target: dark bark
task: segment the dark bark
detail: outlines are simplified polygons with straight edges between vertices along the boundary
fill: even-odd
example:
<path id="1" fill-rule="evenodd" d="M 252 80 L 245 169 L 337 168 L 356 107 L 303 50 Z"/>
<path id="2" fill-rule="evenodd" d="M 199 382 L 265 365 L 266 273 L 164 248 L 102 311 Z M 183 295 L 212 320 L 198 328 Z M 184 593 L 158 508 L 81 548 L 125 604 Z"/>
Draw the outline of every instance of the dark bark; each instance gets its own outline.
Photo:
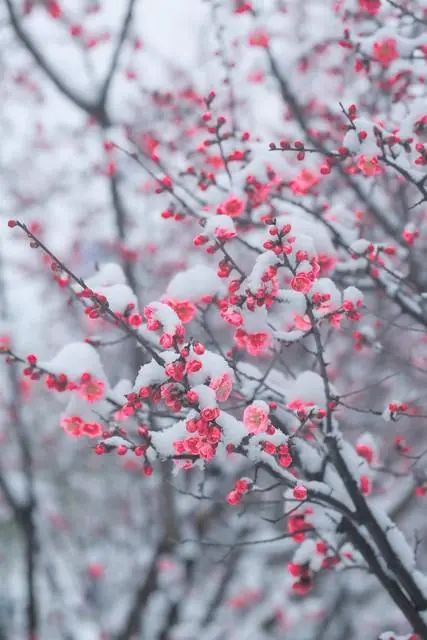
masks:
<path id="1" fill-rule="evenodd" d="M 139 633 L 141 626 L 141 618 L 143 610 L 147 603 L 149 598 L 156 589 L 158 581 L 158 562 L 162 554 L 168 551 L 169 546 L 164 540 L 159 546 L 153 557 L 151 562 L 147 568 L 143 579 L 135 593 L 131 606 L 122 628 L 115 636 L 115 640 L 130 640 Z"/>

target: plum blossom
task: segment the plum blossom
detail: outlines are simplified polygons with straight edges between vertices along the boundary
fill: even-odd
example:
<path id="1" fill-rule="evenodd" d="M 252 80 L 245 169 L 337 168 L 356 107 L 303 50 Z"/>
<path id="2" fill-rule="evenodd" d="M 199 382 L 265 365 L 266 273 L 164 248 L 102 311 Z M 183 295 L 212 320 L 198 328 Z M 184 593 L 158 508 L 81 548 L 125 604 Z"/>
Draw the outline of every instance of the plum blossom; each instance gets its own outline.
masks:
<path id="1" fill-rule="evenodd" d="M 371 15 L 376 15 L 381 7 L 381 0 L 358 0 L 360 8 L 365 11 Z"/>
<path id="2" fill-rule="evenodd" d="M 176 300 L 168 298 L 163 301 L 172 308 L 175 312 L 180 320 L 185 324 L 193 320 L 197 312 L 196 306 L 188 300 Z"/>
<path id="3" fill-rule="evenodd" d="M 100 424 L 96 422 L 89 422 L 91 423 L 85 422 L 82 428 L 82 434 L 92 438 L 100 437 L 102 434 L 102 428 Z"/>
<path id="4" fill-rule="evenodd" d="M 82 419 L 78 416 L 64 416 L 61 420 L 61 426 L 67 434 L 76 437 L 80 437 L 82 434 L 82 430 L 84 423 Z"/>
<path id="5" fill-rule="evenodd" d="M 256 401 L 245 408 L 243 415 L 243 421 L 244 425 L 249 432 L 250 433 L 256 433 L 265 432 L 269 424 L 269 406 L 264 402 L 260 401 Z"/>
<path id="6" fill-rule="evenodd" d="M 308 293 L 310 290 L 313 284 L 312 280 L 307 273 L 300 272 L 293 277 L 291 281 L 291 286 L 293 290 L 303 293 Z"/>
<path id="7" fill-rule="evenodd" d="M 250 46 L 266 48 L 269 43 L 269 37 L 268 33 L 264 30 L 258 29 L 250 34 L 248 40 Z"/>
<path id="8" fill-rule="evenodd" d="M 251 355 L 256 357 L 262 355 L 269 347 L 271 340 L 271 335 L 268 333 L 263 331 L 254 333 L 249 333 L 240 328 L 235 332 L 234 339 L 238 347 L 246 350 Z"/>
<path id="9" fill-rule="evenodd" d="M 372 156 L 361 154 L 357 160 L 357 166 L 362 173 L 366 176 L 374 176 L 383 173 L 383 169 L 379 163 L 377 156 L 374 155 Z"/>
<path id="10" fill-rule="evenodd" d="M 236 196 L 230 196 L 223 202 L 218 206 L 217 213 L 223 215 L 229 216 L 232 218 L 239 217 L 244 211 L 245 205 L 244 201 Z"/>
<path id="11" fill-rule="evenodd" d="M 91 403 L 101 400 L 105 394 L 105 383 L 92 377 L 90 374 L 86 373 L 82 375 L 80 385 L 78 385 L 77 390 L 78 394 L 86 400 Z"/>
<path id="12" fill-rule="evenodd" d="M 293 490 L 293 496 L 296 500 L 300 500 L 302 501 L 306 499 L 307 497 L 307 490 L 305 486 L 301 485 L 296 485 Z"/>
<path id="13" fill-rule="evenodd" d="M 317 185 L 320 179 L 318 174 L 312 171 L 307 169 L 303 169 L 290 183 L 290 187 L 295 195 L 304 195 L 308 193 L 313 187 Z"/>
<path id="14" fill-rule="evenodd" d="M 97 422 L 86 422 L 79 416 L 74 415 L 72 416 L 63 416 L 61 419 L 61 426 L 68 435 L 75 437 L 79 437 L 85 435 L 91 438 L 95 438 L 102 435 L 102 426 Z"/>
<path id="15" fill-rule="evenodd" d="M 379 62 L 385 67 L 386 67 L 393 61 L 399 57 L 399 53 L 397 49 L 397 41 L 393 38 L 387 38 L 381 41 L 377 41 L 373 44 L 372 51 L 373 58 Z"/>
<path id="16" fill-rule="evenodd" d="M 305 332 L 310 330 L 312 326 L 311 321 L 308 315 L 306 314 L 303 316 L 296 314 L 294 316 L 294 324 L 296 328 L 300 330 Z"/>
<path id="17" fill-rule="evenodd" d="M 218 402 L 224 402 L 228 399 L 230 395 L 232 390 L 233 384 L 231 376 L 227 373 L 224 373 L 219 376 L 212 378 L 209 385 L 211 388 L 215 390 L 216 398 Z"/>

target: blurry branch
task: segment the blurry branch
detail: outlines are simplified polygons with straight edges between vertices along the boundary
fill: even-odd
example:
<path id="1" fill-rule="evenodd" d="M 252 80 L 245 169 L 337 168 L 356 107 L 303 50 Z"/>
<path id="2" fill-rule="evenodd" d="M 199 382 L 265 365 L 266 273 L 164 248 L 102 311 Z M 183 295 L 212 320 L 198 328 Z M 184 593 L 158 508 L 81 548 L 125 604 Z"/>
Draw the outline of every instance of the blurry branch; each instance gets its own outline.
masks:
<path id="1" fill-rule="evenodd" d="M 15 498 L 9 485 L 2 471 L 0 471 L 0 488 L 14 514 L 17 524 L 21 529 L 24 540 L 24 548 L 27 596 L 26 619 L 28 640 L 32 640 L 37 636 L 38 624 L 38 614 L 36 598 L 35 572 L 36 568 L 36 557 L 38 546 L 35 521 L 35 512 L 37 505 L 34 489 L 33 466 L 30 444 L 21 410 L 19 380 L 16 365 L 13 361 L 8 369 L 10 392 L 10 414 L 21 456 L 21 470 L 26 480 L 26 493 L 25 502 L 21 503 Z M 2 263 L 0 259 L 0 299 L 1 317 L 6 323 L 9 319 L 7 297 L 4 284 Z"/>
<path id="2" fill-rule="evenodd" d="M 217 585 L 213 595 L 205 613 L 202 624 L 203 628 L 206 628 L 214 619 L 215 614 L 219 607 L 220 607 L 226 593 L 229 583 L 233 577 L 236 566 L 240 557 L 240 552 L 235 550 L 230 555 L 225 564 L 225 567 L 222 575 Z"/>
<path id="3" fill-rule="evenodd" d="M 175 503 L 175 493 L 170 479 L 171 475 L 171 470 L 169 464 L 164 464 L 162 467 L 160 490 L 159 491 L 159 499 L 161 506 L 161 511 L 163 534 L 168 544 L 172 544 L 179 536 Z"/>
<path id="4" fill-rule="evenodd" d="M 40 248 L 52 261 L 56 269 L 67 274 L 74 283 L 81 287 L 82 290 L 91 291 L 83 279 L 75 274 L 54 254 L 50 250 L 46 245 L 33 234 L 25 224 L 19 221 L 14 221 L 14 226 L 18 227 L 23 230 L 32 242 L 32 248 Z M 163 365 L 164 363 L 162 358 L 146 339 L 141 336 L 139 332 L 132 328 L 124 319 L 110 309 L 107 301 L 102 305 L 101 315 L 104 315 L 115 322 L 118 327 L 127 335 L 134 338 L 152 357 L 158 364 Z M 92 295 L 88 298 L 96 302 L 96 296 Z"/>
<path id="5" fill-rule="evenodd" d="M 186 597 L 190 590 L 193 582 L 193 577 L 198 567 L 198 564 L 193 554 L 185 561 L 185 579 L 183 585 L 184 591 L 180 593 L 179 597 L 170 602 L 168 614 L 164 617 L 164 623 L 158 637 L 158 640 L 169 640 L 171 631 L 174 625 L 180 621 L 181 605 L 186 602 Z M 240 556 L 240 550 L 231 549 L 226 553 L 227 561 L 223 560 L 221 563 L 225 569 L 210 600 L 206 604 L 206 609 L 203 621 L 203 629 L 206 629 L 223 600 L 227 585 L 234 575 L 233 572 L 236 566 L 238 557 Z M 198 545 L 205 535 L 210 526 L 216 522 L 219 515 L 223 512 L 224 506 L 224 501 L 217 502 L 207 496 L 206 498 L 209 502 L 209 509 L 205 511 L 195 510 L 192 519 L 196 524 L 198 539 L 194 541 Z M 171 484 L 175 491 L 198 498 L 197 494 L 185 491 L 180 491 L 176 486 Z M 204 554 L 199 557 L 199 560 L 203 560 Z M 246 529 L 241 534 L 246 534 Z"/>
<path id="6" fill-rule="evenodd" d="M 416 14 L 406 7 L 398 3 L 393 0 L 385 0 L 389 3 L 388 4 L 400 11 L 402 16 L 408 16 L 412 18 L 415 22 L 425 25 L 427 25 L 427 19 L 424 19 L 416 15 Z"/>
<path id="7" fill-rule="evenodd" d="M 16 35 L 21 42 L 34 59 L 38 65 L 58 90 L 72 102 L 82 110 L 94 117 L 104 126 L 108 126 L 110 121 L 104 109 L 100 109 L 99 101 L 90 101 L 81 96 L 62 79 L 50 64 L 43 54 L 32 39 L 23 28 L 21 23 L 12 4 L 11 0 L 4 0 L 11 24 Z"/>
<path id="8" fill-rule="evenodd" d="M 106 77 L 102 85 L 99 97 L 95 100 L 89 100 L 78 94 L 74 89 L 70 87 L 54 69 L 22 26 L 21 22 L 14 9 L 11 0 L 4 0 L 9 15 L 10 23 L 16 35 L 41 69 L 59 91 L 77 107 L 88 115 L 96 119 L 102 129 L 106 129 L 112 125 L 112 120 L 107 109 L 108 95 L 118 67 L 119 59 L 131 25 L 136 0 L 129 0 L 128 6 L 119 36 Z M 118 187 L 119 179 L 115 173 L 110 179 L 110 191 L 118 238 L 123 241 L 126 235 L 126 210 Z M 136 280 L 131 265 L 125 261 L 123 267 L 130 286 L 136 293 Z"/>
<path id="9" fill-rule="evenodd" d="M 11 0 L 4 0 L 9 17 L 10 23 L 17 37 L 34 59 L 40 68 L 59 91 L 80 109 L 97 120 L 103 129 L 111 126 L 112 122 L 106 108 L 108 94 L 116 73 L 121 52 L 130 28 L 136 0 L 129 0 L 128 6 L 119 36 L 107 74 L 102 84 L 99 97 L 95 100 L 89 100 L 82 96 L 66 83 L 51 65 L 33 40 L 24 29 L 14 8 Z"/>
<path id="10" fill-rule="evenodd" d="M 113 208 L 115 213 L 115 218 L 117 233 L 120 241 L 124 241 L 126 237 L 126 212 L 125 207 L 119 188 L 119 179 L 117 174 L 113 174 L 110 179 L 110 190 Z M 136 295 L 137 293 L 137 283 L 134 271 L 131 264 L 126 260 L 124 260 L 123 267 L 126 276 L 129 284 Z"/>
<path id="11" fill-rule="evenodd" d="M 382 565 L 379 559 L 378 553 L 367 541 L 357 528 L 349 520 L 343 520 L 341 526 L 341 530 L 348 535 L 350 540 L 358 550 L 364 558 L 373 574 L 375 575 L 398 607 L 412 625 L 414 630 L 421 633 L 420 637 L 427 637 L 427 628 L 419 611 L 413 604 L 396 580 Z"/>
<path id="12" fill-rule="evenodd" d="M 381 553 L 390 574 L 395 576 L 401 586 L 400 589 L 408 594 L 411 604 L 417 613 L 425 609 L 427 603 L 424 595 L 390 543 L 386 532 L 378 522 L 361 492 L 349 470 L 341 452 L 339 443 L 335 435 L 328 435 L 326 439 L 327 446 L 334 464 L 357 510 L 359 520 L 366 528 Z M 421 617 L 418 621 L 418 629 L 421 629 Z M 423 624 L 423 632 L 427 634 L 427 627 Z M 362 548 L 358 546 L 359 550 L 363 554 Z M 357 542 L 360 546 L 360 537 Z M 413 621 L 414 617 L 407 619 Z"/>
<path id="13" fill-rule="evenodd" d="M 329 602 L 326 614 L 321 621 L 316 631 L 316 640 L 346 640 L 351 637 L 352 627 L 348 610 L 346 606 L 349 595 L 344 585 L 337 580 L 336 590 Z M 334 634 L 334 629 L 339 632 Z"/>
<path id="14" fill-rule="evenodd" d="M 169 543 L 163 538 L 154 554 L 152 560 L 145 573 L 144 578 L 134 595 L 134 599 L 122 628 L 114 637 L 114 640 L 130 640 L 138 635 L 141 628 L 141 615 L 143 610 L 146 605 L 149 598 L 157 587 L 158 579 L 158 565 L 161 555 L 169 550 Z"/>
<path id="15" fill-rule="evenodd" d="M 118 64 L 121 52 L 131 25 L 133 12 L 137 0 L 129 0 L 127 9 L 119 36 L 106 77 L 102 86 L 99 98 L 98 105 L 100 109 L 105 111 L 105 107 L 108 97 L 109 90 L 113 81 Z"/>

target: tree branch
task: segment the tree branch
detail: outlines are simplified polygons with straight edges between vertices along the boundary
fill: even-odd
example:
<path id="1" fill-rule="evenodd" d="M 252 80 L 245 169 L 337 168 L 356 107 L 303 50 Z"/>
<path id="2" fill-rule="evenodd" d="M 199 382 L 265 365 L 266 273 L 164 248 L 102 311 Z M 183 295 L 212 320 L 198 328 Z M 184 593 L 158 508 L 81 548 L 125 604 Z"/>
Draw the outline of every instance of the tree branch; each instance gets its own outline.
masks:
<path id="1" fill-rule="evenodd" d="M 127 10 L 125 14 L 118 40 L 111 60 L 110 66 L 101 89 L 98 104 L 100 111 L 105 112 L 106 103 L 108 99 L 109 92 L 118 64 L 121 52 L 131 25 L 133 12 L 137 0 L 129 0 Z"/>
<path id="2" fill-rule="evenodd" d="M 60 77 L 44 56 L 37 46 L 23 28 L 21 23 L 13 7 L 11 0 L 4 0 L 11 24 L 16 35 L 55 87 L 73 103 L 86 113 L 96 118 L 102 126 L 109 126 L 110 120 L 103 106 L 96 102 L 92 102 L 87 100 L 81 96 Z"/>

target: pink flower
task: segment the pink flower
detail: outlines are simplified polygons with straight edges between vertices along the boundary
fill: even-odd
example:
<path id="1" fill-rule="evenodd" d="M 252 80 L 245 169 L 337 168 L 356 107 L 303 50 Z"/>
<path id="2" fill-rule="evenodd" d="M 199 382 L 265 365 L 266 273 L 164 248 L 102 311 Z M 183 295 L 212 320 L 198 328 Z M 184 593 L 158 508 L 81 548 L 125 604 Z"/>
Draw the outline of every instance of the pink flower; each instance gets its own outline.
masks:
<path id="1" fill-rule="evenodd" d="M 206 442 L 201 445 L 199 449 L 199 453 L 200 457 L 204 459 L 209 461 L 213 459 L 215 455 L 215 448 L 210 444 Z"/>
<path id="2" fill-rule="evenodd" d="M 251 11 L 252 7 L 251 3 L 247 2 L 245 2 L 242 0 L 235 0 L 236 8 L 235 6 L 234 13 L 239 14 L 245 13 L 246 12 Z"/>
<path id="3" fill-rule="evenodd" d="M 359 487 L 362 494 L 366 496 L 370 494 L 372 489 L 372 485 L 371 481 L 369 477 L 365 475 L 361 475 L 359 481 Z"/>
<path id="4" fill-rule="evenodd" d="M 222 227 L 221 228 L 220 226 L 215 228 L 214 234 L 217 239 L 221 241 L 225 241 L 230 240 L 236 237 L 237 235 L 236 231 Z"/>
<path id="5" fill-rule="evenodd" d="M 330 315 L 328 319 L 329 324 L 333 327 L 337 329 L 341 328 L 342 319 L 342 315 L 338 313 L 333 313 L 335 314 Z"/>
<path id="6" fill-rule="evenodd" d="M 358 443 L 356 446 L 356 451 L 359 456 L 363 458 L 370 464 L 373 462 L 374 457 L 374 453 L 373 449 L 369 445 L 362 443 Z"/>
<path id="7" fill-rule="evenodd" d="M 419 231 L 417 230 L 404 229 L 401 235 L 402 239 L 410 246 L 414 245 L 414 240 L 419 237 Z"/>
<path id="8" fill-rule="evenodd" d="M 233 326 L 239 327 L 243 322 L 243 319 L 241 313 L 236 310 L 231 309 L 221 312 L 221 316 L 225 321 Z"/>
<path id="9" fill-rule="evenodd" d="M 229 397 L 231 393 L 233 384 L 231 376 L 227 372 L 217 377 L 212 378 L 209 386 L 216 391 L 216 398 L 218 402 L 225 402 Z"/>
<path id="10" fill-rule="evenodd" d="M 161 346 L 165 349 L 166 349 L 170 348 L 173 344 L 173 337 L 172 335 L 167 333 L 163 333 L 160 338 L 159 342 Z"/>
<path id="11" fill-rule="evenodd" d="M 271 337 L 268 333 L 264 332 L 249 334 L 242 329 L 237 329 L 234 336 L 234 340 L 239 348 L 246 349 L 249 354 L 255 356 L 259 355 L 269 346 Z"/>
<path id="12" fill-rule="evenodd" d="M 164 302 L 174 310 L 178 317 L 184 324 L 189 322 L 193 319 L 196 314 L 197 310 L 194 304 L 188 300 L 178 300 L 168 299 Z"/>
<path id="13" fill-rule="evenodd" d="M 307 495 L 307 489 L 302 485 L 296 485 L 293 490 L 293 496 L 296 500 L 300 500 L 302 501 L 306 499 Z"/>
<path id="14" fill-rule="evenodd" d="M 237 595 L 228 599 L 226 604 L 234 609 L 240 609 L 251 606 L 256 603 L 260 600 L 262 596 L 261 592 L 255 590 L 247 589 L 242 591 Z"/>
<path id="15" fill-rule="evenodd" d="M 374 176 L 382 173 L 383 169 L 379 163 L 377 156 L 366 156 L 362 154 L 359 157 L 357 161 L 357 166 L 362 173 L 366 176 Z"/>
<path id="16" fill-rule="evenodd" d="M 221 169 L 224 165 L 224 163 L 220 155 L 213 155 L 211 156 L 206 156 L 205 159 L 208 164 L 216 170 Z"/>
<path id="17" fill-rule="evenodd" d="M 234 340 L 239 349 L 244 349 L 246 345 L 247 335 L 247 334 L 243 329 L 239 328 L 240 329 L 237 329 L 234 335 Z"/>
<path id="18" fill-rule="evenodd" d="M 245 204 L 243 200 L 235 196 L 231 196 L 223 202 L 217 209 L 217 213 L 230 216 L 231 217 L 238 217 L 244 212 Z"/>
<path id="19" fill-rule="evenodd" d="M 293 460 L 290 454 L 288 453 L 289 454 L 284 454 L 279 456 L 278 461 L 281 466 L 285 468 L 291 467 Z"/>
<path id="20" fill-rule="evenodd" d="M 193 351 L 198 355 L 203 355 L 205 352 L 205 347 L 202 343 L 198 342 L 194 342 L 193 345 Z"/>
<path id="21" fill-rule="evenodd" d="M 299 292 L 306 293 L 311 289 L 313 283 L 308 274 L 302 272 L 295 275 L 291 282 L 292 289 Z"/>
<path id="22" fill-rule="evenodd" d="M 371 15 L 375 15 L 379 10 L 381 6 L 381 0 L 359 0 L 359 5 L 362 10 L 364 10 Z"/>
<path id="23" fill-rule="evenodd" d="M 83 374 L 81 378 L 81 383 L 77 390 L 79 394 L 86 400 L 91 403 L 99 400 L 103 398 L 105 393 L 105 384 L 101 381 L 94 378 L 89 374 Z"/>
<path id="24" fill-rule="evenodd" d="M 207 422 L 215 420 L 219 416 L 220 412 L 218 408 L 214 407 L 216 408 L 206 408 L 202 409 L 200 413 L 203 420 Z"/>
<path id="25" fill-rule="evenodd" d="M 232 506 L 238 505 L 241 499 L 241 494 L 233 489 L 227 496 L 227 502 Z"/>
<path id="26" fill-rule="evenodd" d="M 52 18 L 57 19 L 61 17 L 62 13 L 61 7 L 59 3 L 54 0 L 48 0 L 46 7 L 46 8 L 48 12 Z"/>
<path id="27" fill-rule="evenodd" d="M 313 581 L 311 577 L 307 577 L 303 576 L 301 579 L 293 583 L 292 588 L 294 592 L 301 596 L 305 595 L 310 592 L 313 587 Z"/>
<path id="28" fill-rule="evenodd" d="M 104 573 L 104 569 L 102 565 L 99 563 L 94 562 L 89 564 L 87 568 L 88 574 L 91 578 L 95 579 L 99 579 L 103 577 Z"/>
<path id="29" fill-rule="evenodd" d="M 155 309 L 150 305 L 148 305 L 144 308 L 143 313 L 143 314 L 146 320 L 152 319 L 153 318 L 155 313 Z"/>
<path id="30" fill-rule="evenodd" d="M 333 270 L 336 264 L 337 260 L 335 257 L 324 254 L 319 254 L 317 258 L 318 264 L 322 275 Z"/>
<path id="31" fill-rule="evenodd" d="M 287 403 L 287 408 L 295 412 L 297 416 L 301 419 L 305 419 L 312 410 L 314 406 L 314 402 L 305 402 L 299 399 L 295 399 Z"/>
<path id="32" fill-rule="evenodd" d="M 133 313 L 128 317 L 128 321 L 129 325 L 135 328 L 139 327 L 142 323 L 142 316 L 138 313 Z"/>
<path id="33" fill-rule="evenodd" d="M 393 38 L 387 38 L 383 40 L 375 42 L 373 45 L 372 52 L 373 58 L 382 64 L 382 66 L 387 67 L 391 62 L 399 57 L 399 54 L 396 45 L 396 40 Z"/>
<path id="34" fill-rule="evenodd" d="M 248 41 L 250 46 L 260 47 L 267 48 L 269 43 L 269 36 L 267 32 L 263 30 L 259 29 L 252 32 L 249 36 Z"/>
<path id="35" fill-rule="evenodd" d="M 240 479 L 235 482 L 235 490 L 242 494 L 247 492 L 249 489 L 249 484 L 248 480 L 244 479 Z"/>
<path id="36" fill-rule="evenodd" d="M 290 187 L 294 194 L 299 195 L 303 195 L 309 192 L 309 190 L 319 182 L 319 176 L 313 172 L 307 169 L 303 169 L 290 183 Z"/>
<path id="37" fill-rule="evenodd" d="M 80 417 L 76 416 L 66 416 L 61 419 L 60 425 L 68 435 L 75 437 L 80 437 L 82 434 L 83 421 Z"/>
<path id="38" fill-rule="evenodd" d="M 269 346 L 271 337 L 268 333 L 264 332 L 257 332 L 259 333 L 247 334 L 246 341 L 246 349 L 249 354 L 253 356 L 257 356 L 264 352 Z"/>
<path id="39" fill-rule="evenodd" d="M 92 422 L 94 423 L 85 423 L 82 428 L 82 434 L 83 434 L 91 438 L 95 438 L 101 436 L 102 434 L 102 428 L 100 424 L 96 422 Z"/>
<path id="40" fill-rule="evenodd" d="M 185 367 L 184 363 L 180 361 L 176 361 L 165 366 L 165 372 L 168 377 L 176 381 L 180 381 L 183 379 L 185 372 Z"/>
<path id="41" fill-rule="evenodd" d="M 294 319 L 294 323 L 296 328 L 305 332 L 310 330 L 312 326 L 311 323 L 309 316 L 306 314 L 302 316 L 295 314 Z"/>
<path id="42" fill-rule="evenodd" d="M 0 335 L 0 352 L 5 351 L 7 351 L 10 347 L 10 340 L 9 336 L 5 335 Z"/>
<path id="43" fill-rule="evenodd" d="M 202 367 L 202 363 L 198 360 L 192 360 L 187 362 L 186 367 L 186 373 L 195 373 L 201 369 Z"/>
<path id="44" fill-rule="evenodd" d="M 268 408 L 264 403 L 260 402 L 258 403 L 254 403 L 246 407 L 243 414 L 243 423 L 249 433 L 258 433 L 266 431 L 269 423 Z"/>

